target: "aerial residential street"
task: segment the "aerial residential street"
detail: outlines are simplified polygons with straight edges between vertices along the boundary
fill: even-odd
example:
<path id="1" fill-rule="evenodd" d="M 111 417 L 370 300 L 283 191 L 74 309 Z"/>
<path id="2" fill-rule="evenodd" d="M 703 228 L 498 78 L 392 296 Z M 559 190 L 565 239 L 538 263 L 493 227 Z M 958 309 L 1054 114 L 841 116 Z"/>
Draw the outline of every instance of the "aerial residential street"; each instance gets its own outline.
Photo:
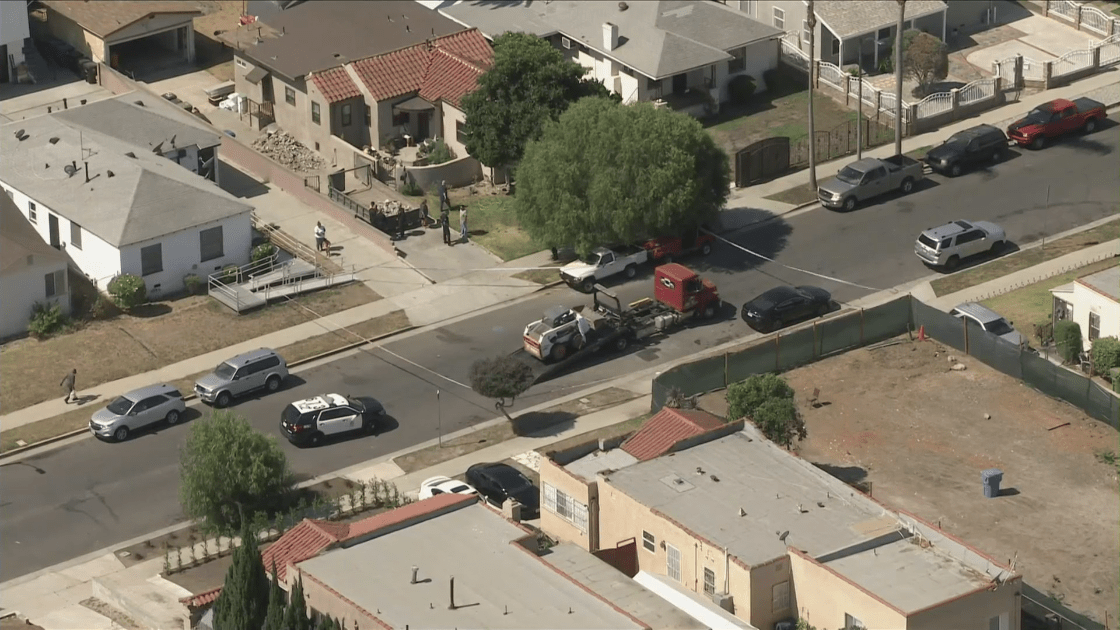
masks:
<path id="1" fill-rule="evenodd" d="M 931 274 L 913 255 L 914 241 L 920 230 L 955 219 L 991 220 L 1004 227 L 1012 243 L 1026 243 L 1114 214 L 1120 195 L 1105 157 L 1115 155 L 1119 139 L 1112 123 L 1092 136 L 1076 137 L 1037 153 L 1016 149 L 1005 163 L 951 180 L 935 175 L 908 198 L 890 198 L 846 214 L 817 209 L 785 219 L 776 219 L 732 236 L 733 241 L 788 264 L 880 290 Z M 283 444 L 295 471 L 302 480 L 381 456 L 438 436 L 440 418 L 443 432 L 448 433 L 494 417 L 493 403 L 433 372 L 465 384 L 470 363 L 479 357 L 518 349 L 522 327 L 549 306 L 591 301 L 563 286 L 522 302 L 436 330 L 417 334 L 386 345 L 384 349 L 361 352 L 297 374 L 285 390 L 272 396 L 246 400 L 235 406 L 256 428 L 279 437 L 276 426 L 281 408 L 290 401 L 326 391 L 380 398 L 397 425 L 376 437 L 361 437 L 305 451 Z M 190 425 L 159 429 L 121 444 L 107 444 L 91 439 L 23 460 L 27 465 L 9 465 L 0 479 L 5 517 L 0 526 L 0 580 L 7 580 L 168 525 L 181 518 L 178 497 L 178 449 Z M 749 334 L 750 330 L 738 319 L 737 306 L 776 284 L 813 284 L 829 289 L 839 301 L 853 300 L 871 291 L 812 277 L 769 263 L 760 265 L 743 251 L 721 244 L 709 259 L 681 261 L 718 283 L 722 297 L 737 309 L 719 322 L 688 328 L 609 361 L 604 361 L 533 388 L 516 404 L 515 410 L 575 391 L 580 386 L 632 372 Z M 614 285 L 624 303 L 652 293 L 650 272 L 624 285 Z M 435 389 L 443 392 L 437 409 Z"/>

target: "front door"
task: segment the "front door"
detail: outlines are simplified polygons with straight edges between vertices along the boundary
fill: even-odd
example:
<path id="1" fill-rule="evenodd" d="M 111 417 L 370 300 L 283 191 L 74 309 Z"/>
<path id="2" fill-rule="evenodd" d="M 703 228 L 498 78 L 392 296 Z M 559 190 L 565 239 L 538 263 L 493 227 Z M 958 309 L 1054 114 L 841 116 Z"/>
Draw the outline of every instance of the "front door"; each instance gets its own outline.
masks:
<path id="1" fill-rule="evenodd" d="M 49 214 L 49 242 L 51 246 L 57 249 L 61 248 L 58 217 L 52 214 Z"/>
<path id="2" fill-rule="evenodd" d="M 417 133 L 416 140 L 422 140 L 429 138 L 429 123 L 431 114 L 427 112 L 418 113 L 417 128 Z"/>
<path id="3" fill-rule="evenodd" d="M 688 85 L 687 82 L 687 75 L 682 73 L 672 77 L 672 83 L 673 93 L 678 94 L 684 94 L 687 90 Z"/>
<path id="4" fill-rule="evenodd" d="M 275 102 L 274 97 L 272 75 L 267 75 L 261 80 L 262 98 L 262 102 L 272 103 Z"/>

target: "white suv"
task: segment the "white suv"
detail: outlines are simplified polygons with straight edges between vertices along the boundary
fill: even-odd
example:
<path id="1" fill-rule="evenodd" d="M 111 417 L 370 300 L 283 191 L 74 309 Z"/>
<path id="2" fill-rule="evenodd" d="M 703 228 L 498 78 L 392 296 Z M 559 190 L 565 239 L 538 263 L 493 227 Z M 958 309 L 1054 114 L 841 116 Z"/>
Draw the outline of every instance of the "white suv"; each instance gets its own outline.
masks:
<path id="1" fill-rule="evenodd" d="M 963 259 L 976 255 L 990 252 L 996 254 L 1003 250 L 1006 236 L 1003 229 L 991 222 L 957 220 L 939 227 L 927 229 L 919 235 L 915 247 L 915 253 L 922 261 L 931 266 L 942 267 L 950 271 L 956 268 Z"/>

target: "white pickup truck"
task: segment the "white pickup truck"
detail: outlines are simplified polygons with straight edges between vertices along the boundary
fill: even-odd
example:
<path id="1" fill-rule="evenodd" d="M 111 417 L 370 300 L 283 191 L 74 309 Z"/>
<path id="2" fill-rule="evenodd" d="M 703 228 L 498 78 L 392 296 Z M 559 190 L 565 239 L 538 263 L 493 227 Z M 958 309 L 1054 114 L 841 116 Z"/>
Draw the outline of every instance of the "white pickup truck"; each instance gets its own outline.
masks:
<path id="1" fill-rule="evenodd" d="M 644 248 L 636 246 L 619 246 L 611 248 L 600 247 L 595 249 L 588 255 L 561 268 L 560 277 L 570 286 L 586 293 L 591 293 L 596 284 L 609 277 L 623 272 L 628 279 L 636 276 L 639 266 L 647 262 L 650 253 Z"/>

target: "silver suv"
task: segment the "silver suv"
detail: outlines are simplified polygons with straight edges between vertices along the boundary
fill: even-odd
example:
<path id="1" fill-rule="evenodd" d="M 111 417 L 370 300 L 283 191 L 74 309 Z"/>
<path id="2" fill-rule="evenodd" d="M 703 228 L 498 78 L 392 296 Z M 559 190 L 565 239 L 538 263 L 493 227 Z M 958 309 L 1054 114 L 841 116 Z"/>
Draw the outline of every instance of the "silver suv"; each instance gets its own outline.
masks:
<path id="1" fill-rule="evenodd" d="M 927 229 L 918 237 L 915 247 L 915 254 L 926 264 L 937 267 L 943 267 L 950 271 L 956 268 L 963 259 L 976 255 L 990 252 L 998 254 L 1005 245 L 1005 234 L 1002 228 L 990 222 L 957 220 L 939 227 Z"/>
<path id="2" fill-rule="evenodd" d="M 165 420 L 169 426 L 178 423 L 186 407 L 181 394 L 178 390 L 166 384 L 159 384 L 133 390 L 115 399 L 105 408 L 93 414 L 89 425 L 91 433 L 100 438 L 111 438 L 117 441 L 125 441 L 131 432 L 157 422 Z"/>
<path id="3" fill-rule="evenodd" d="M 1021 347 L 1025 345 L 1026 340 L 1012 325 L 999 314 L 977 303 L 964 303 L 953 309 L 950 314 L 965 321 L 968 327 L 977 327 L 1004 340 Z"/>
<path id="4" fill-rule="evenodd" d="M 219 407 L 226 407 L 231 403 L 233 398 L 260 389 L 266 389 L 271 393 L 279 390 L 289 373 L 285 360 L 272 349 L 259 349 L 235 357 L 222 363 L 210 374 L 196 381 L 194 391 L 201 400 Z"/>

